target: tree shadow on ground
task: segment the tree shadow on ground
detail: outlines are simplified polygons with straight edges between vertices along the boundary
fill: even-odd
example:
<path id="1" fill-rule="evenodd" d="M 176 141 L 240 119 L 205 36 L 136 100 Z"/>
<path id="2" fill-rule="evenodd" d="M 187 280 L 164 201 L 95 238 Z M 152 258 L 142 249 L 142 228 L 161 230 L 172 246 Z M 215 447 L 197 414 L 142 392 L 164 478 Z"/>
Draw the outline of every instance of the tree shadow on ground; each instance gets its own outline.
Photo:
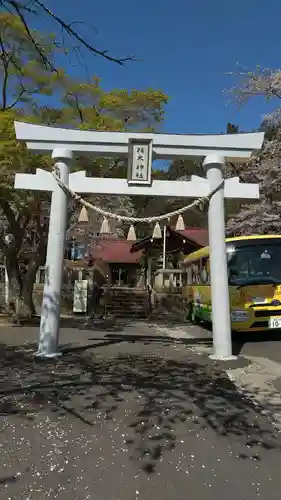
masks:
<path id="1" fill-rule="evenodd" d="M 187 352 L 184 358 L 174 359 L 166 356 L 157 347 L 147 353 L 137 354 L 95 354 L 95 349 L 82 353 L 65 348 L 64 356 L 58 360 L 40 361 L 33 357 L 35 346 L 30 344 L 16 348 L 1 344 L 0 352 L 0 415 L 16 415 L 31 419 L 38 413 L 47 409 L 54 412 L 54 418 L 62 418 L 62 424 L 67 414 L 90 426 L 98 426 L 100 422 L 119 421 L 125 427 L 126 443 L 132 457 L 147 474 L 153 473 L 164 454 L 176 447 L 182 436 L 189 432 L 204 433 L 210 429 L 221 439 L 231 437 L 241 445 L 241 452 L 239 458 L 260 460 L 262 450 L 281 448 L 280 440 L 272 427 L 259 412 L 250 401 L 242 397 L 220 367 L 209 362 L 207 358 Z M 120 339 L 109 339 L 106 346 L 120 341 Z"/>
<path id="2" fill-rule="evenodd" d="M 171 315 L 162 315 L 161 317 L 149 318 L 151 317 L 143 318 L 135 317 L 132 315 L 129 317 L 115 317 L 114 314 L 92 320 L 87 316 L 78 313 L 71 316 L 62 316 L 60 319 L 60 328 L 72 328 L 84 330 L 91 330 L 100 329 L 110 331 L 121 331 L 125 326 L 129 326 L 139 322 L 152 327 L 156 325 L 165 328 L 173 328 L 177 327 L 184 328 L 190 326 L 190 322 Z M 15 323 L 15 326 L 30 327 L 40 326 L 41 318 L 38 314 L 29 318 L 23 319 L 19 322 Z M 47 312 L 52 311 L 50 306 Z M 10 317 L 11 325 L 13 321 Z"/>
<path id="3" fill-rule="evenodd" d="M 121 331 L 127 324 L 135 322 L 133 320 L 129 320 L 121 319 L 117 321 L 114 317 L 100 318 L 90 321 L 88 317 L 82 316 L 76 315 L 78 316 L 62 317 L 60 319 L 60 328 L 73 328 L 83 330 L 90 330 L 101 329 L 107 331 Z M 30 319 L 21 322 L 20 326 L 26 327 L 28 326 L 32 327 L 36 327 L 40 326 L 41 317 L 35 316 Z"/>

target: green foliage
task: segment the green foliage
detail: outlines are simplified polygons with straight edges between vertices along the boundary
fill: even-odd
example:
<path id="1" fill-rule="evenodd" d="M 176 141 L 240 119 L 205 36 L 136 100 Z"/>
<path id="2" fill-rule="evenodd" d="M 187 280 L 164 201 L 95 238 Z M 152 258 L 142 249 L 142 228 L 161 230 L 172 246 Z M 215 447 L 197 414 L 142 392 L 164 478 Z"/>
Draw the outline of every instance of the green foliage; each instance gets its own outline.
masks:
<path id="1" fill-rule="evenodd" d="M 143 91 L 120 89 L 114 89 L 108 92 L 104 91 L 101 86 L 99 78 L 94 76 L 89 83 L 78 81 L 64 77 L 63 82 L 64 94 L 61 100 L 63 107 L 63 119 L 70 126 L 88 130 L 123 131 L 128 130 L 149 131 L 154 130 L 163 119 L 164 113 L 164 106 L 167 102 L 168 98 L 163 92 L 150 89 Z"/>
<path id="2" fill-rule="evenodd" d="M 51 96 L 61 84 L 60 82 L 64 71 L 50 72 L 43 63 L 44 58 L 52 61 L 59 50 L 51 37 L 34 31 L 27 32 L 19 17 L 6 13 L 0 12 L 0 72 L 1 80 L 0 105 L 2 110 L 7 110 L 12 108 L 17 105 L 32 101 L 36 97 L 43 95 L 47 96 Z M 39 54 L 36 48 L 37 45 L 43 48 L 43 53 Z"/>
<path id="3" fill-rule="evenodd" d="M 27 207 L 31 201 L 33 204 L 34 193 L 16 191 L 13 189 L 14 177 L 17 172 L 35 173 L 36 168 L 49 168 L 51 164 L 51 160 L 46 156 L 40 155 L 36 156 L 27 150 L 26 146 L 15 139 L 14 120 L 22 116 L 12 110 L 0 112 L 0 197 L 5 200 L 5 204 L 8 201 L 13 204 L 13 210 L 17 213 L 23 206 Z"/>

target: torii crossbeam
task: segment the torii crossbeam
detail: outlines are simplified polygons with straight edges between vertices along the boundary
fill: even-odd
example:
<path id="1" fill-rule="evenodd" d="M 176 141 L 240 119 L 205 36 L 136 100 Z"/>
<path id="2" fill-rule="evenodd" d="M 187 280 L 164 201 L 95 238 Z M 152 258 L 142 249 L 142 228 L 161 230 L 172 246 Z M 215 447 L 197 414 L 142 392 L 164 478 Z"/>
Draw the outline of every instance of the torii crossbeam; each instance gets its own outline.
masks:
<path id="1" fill-rule="evenodd" d="M 74 191 L 80 193 L 157 196 L 191 198 L 206 196 L 213 190 L 221 185 L 211 198 L 208 210 L 212 307 L 214 350 L 213 358 L 227 360 L 232 358 L 231 329 L 225 239 L 224 198 L 259 199 L 259 185 L 240 183 L 238 178 L 227 179 L 222 187 L 224 161 L 244 162 L 261 149 L 264 137 L 263 133 L 220 135 L 188 135 L 150 134 L 123 132 L 103 132 L 72 130 L 41 126 L 19 122 L 15 122 L 15 127 L 17 139 L 26 143 L 28 148 L 36 152 L 51 151 L 60 180 Z M 60 312 L 60 300 L 67 219 L 67 195 L 59 186 L 50 172 L 37 169 L 36 174 L 15 174 L 15 189 L 51 191 L 52 195 L 45 277 L 38 350 L 38 356 L 51 357 L 59 355 L 58 347 Z M 87 177 L 84 171 L 69 173 L 74 153 L 110 157 L 129 157 L 128 179 L 93 178 Z M 165 181 L 151 180 L 152 160 L 160 158 L 185 158 L 189 156 L 205 158 L 204 163 L 207 174 L 206 180 L 195 175 L 188 181 Z"/>

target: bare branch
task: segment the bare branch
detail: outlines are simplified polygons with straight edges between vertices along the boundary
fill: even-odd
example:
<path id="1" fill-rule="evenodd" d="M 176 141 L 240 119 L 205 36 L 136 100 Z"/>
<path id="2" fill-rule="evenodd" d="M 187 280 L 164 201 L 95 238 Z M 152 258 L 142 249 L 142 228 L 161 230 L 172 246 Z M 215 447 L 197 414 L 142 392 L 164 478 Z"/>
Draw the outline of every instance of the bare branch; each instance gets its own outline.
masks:
<path id="1" fill-rule="evenodd" d="M 24 15 L 22 12 L 22 6 L 21 8 L 16 0 L 8 0 L 10 4 L 15 10 L 21 20 L 26 32 L 29 39 L 37 51 L 44 65 L 47 70 L 56 71 L 55 67 L 54 66 L 50 60 L 46 57 L 42 48 L 37 42 L 33 35 L 32 34 L 31 30 L 30 30 Z"/>
<path id="2" fill-rule="evenodd" d="M 110 55 L 107 50 L 100 50 L 86 40 L 77 30 L 73 28 L 74 24 L 85 24 L 85 23 L 78 21 L 68 23 L 61 17 L 48 8 L 42 0 L 31 0 L 28 5 L 18 0 L 1 0 L 0 5 L 10 12 L 9 6 L 14 9 L 21 21 L 30 40 L 33 44 L 44 64 L 46 68 L 51 69 L 51 71 L 55 71 L 54 65 L 52 63 L 45 54 L 43 49 L 33 36 L 25 16 L 25 12 L 38 15 L 38 8 L 43 12 L 57 24 L 61 27 L 62 31 L 69 35 L 71 38 L 75 40 L 90 52 L 107 60 L 122 66 L 126 62 L 135 60 L 134 56 L 130 56 L 122 58 L 118 58 Z"/>
<path id="3" fill-rule="evenodd" d="M 7 110 L 11 109 L 17 105 L 18 104 L 25 93 L 28 93 L 26 89 L 22 88 L 15 99 L 14 100 L 14 101 L 10 103 L 11 104 L 5 106 L 5 109 L 2 105 L 2 109 L 7 111 Z M 32 93 L 32 92 L 30 93 L 31 95 Z"/>
<path id="4" fill-rule="evenodd" d="M 85 123 L 84 122 L 82 110 L 80 106 L 80 105 L 77 94 L 75 94 L 75 102 L 77 111 L 81 124 Z"/>
<path id="5" fill-rule="evenodd" d="M 87 42 L 77 31 L 72 28 L 73 23 L 67 23 L 60 17 L 54 13 L 47 7 L 45 5 L 42 1 L 38 0 L 33 0 L 36 4 L 40 6 L 44 11 L 46 13 L 60 25 L 66 32 L 80 43 L 91 52 L 97 55 L 101 56 L 109 61 L 114 62 L 120 65 L 122 65 L 126 62 L 130 60 L 134 60 L 134 57 L 116 58 L 108 54 L 108 51 L 102 51 L 97 49 L 92 45 Z"/>
<path id="6" fill-rule="evenodd" d="M 6 110 L 7 102 L 7 94 L 8 76 L 9 76 L 8 71 L 8 64 L 5 58 L 5 56 L 2 60 L 3 64 L 3 70 L 4 72 L 2 84 L 2 107 L 1 105 L 2 110 Z"/>

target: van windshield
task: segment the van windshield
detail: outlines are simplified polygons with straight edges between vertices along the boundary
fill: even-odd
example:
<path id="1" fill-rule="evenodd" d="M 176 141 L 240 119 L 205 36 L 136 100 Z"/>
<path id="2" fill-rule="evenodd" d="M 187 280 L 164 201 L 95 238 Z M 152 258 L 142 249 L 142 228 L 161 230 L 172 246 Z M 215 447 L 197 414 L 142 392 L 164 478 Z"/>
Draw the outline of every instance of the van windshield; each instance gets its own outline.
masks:
<path id="1" fill-rule="evenodd" d="M 268 245 L 266 244 L 253 245 L 237 247 L 232 250 L 228 249 L 228 270 L 229 284 L 232 285 L 242 286 L 258 284 L 281 284 L 281 243 L 272 244 Z"/>

